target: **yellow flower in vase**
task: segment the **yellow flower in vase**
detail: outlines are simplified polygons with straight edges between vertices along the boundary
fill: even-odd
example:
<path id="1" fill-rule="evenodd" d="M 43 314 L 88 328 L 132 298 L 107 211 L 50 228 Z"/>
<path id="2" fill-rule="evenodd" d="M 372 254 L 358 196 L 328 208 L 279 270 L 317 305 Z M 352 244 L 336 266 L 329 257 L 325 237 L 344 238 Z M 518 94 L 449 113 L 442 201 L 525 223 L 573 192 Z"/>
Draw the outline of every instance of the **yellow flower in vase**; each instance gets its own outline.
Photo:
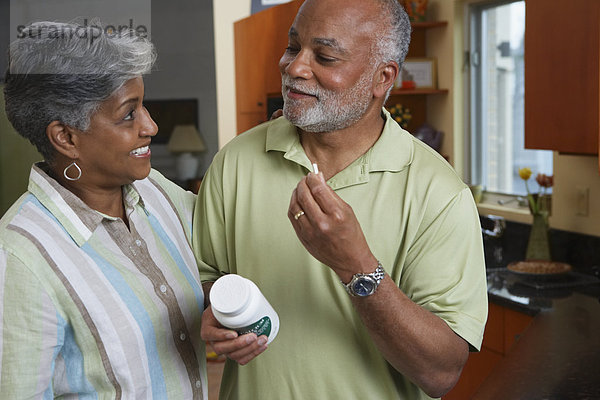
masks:
<path id="1" fill-rule="evenodd" d="M 531 177 L 532 173 L 531 169 L 527 167 L 526 167 L 519 169 L 518 173 L 521 178 L 521 179 L 525 180 L 527 186 L 527 180 Z"/>
<path id="2" fill-rule="evenodd" d="M 535 179 L 541 190 L 537 193 L 531 193 L 528 185 L 528 181 L 532 174 L 531 169 L 522 167 L 519 171 L 519 175 L 525 182 L 530 209 L 533 216 L 533 221 L 526 252 L 526 260 L 552 260 L 551 256 L 548 217 L 550 210 L 550 205 L 549 196 L 547 193 L 547 189 L 551 188 L 553 184 L 553 176 L 549 176 L 544 174 L 538 174 Z"/>
<path id="3" fill-rule="evenodd" d="M 520 178 L 524 180 L 527 192 L 527 196 L 532 214 L 542 214 L 547 218 L 550 212 L 550 202 L 549 195 L 546 191 L 553 186 L 553 176 L 537 173 L 536 180 L 541 190 L 537 193 L 532 193 L 529 188 L 528 183 L 529 178 L 532 176 L 531 168 L 525 167 L 518 170 Z"/>

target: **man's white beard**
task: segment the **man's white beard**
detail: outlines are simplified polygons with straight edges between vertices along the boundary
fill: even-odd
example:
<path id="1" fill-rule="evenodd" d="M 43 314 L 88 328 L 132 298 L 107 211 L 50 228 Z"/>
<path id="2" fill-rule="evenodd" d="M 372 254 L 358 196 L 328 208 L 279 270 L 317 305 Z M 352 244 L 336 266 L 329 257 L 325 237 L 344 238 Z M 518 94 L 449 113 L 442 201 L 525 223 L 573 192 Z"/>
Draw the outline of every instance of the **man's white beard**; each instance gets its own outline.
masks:
<path id="1" fill-rule="evenodd" d="M 344 129 L 354 124 L 364 116 L 372 100 L 372 71 L 363 74 L 355 85 L 345 91 L 340 93 L 330 90 L 317 87 L 313 89 L 304 83 L 301 79 L 295 80 L 286 75 L 282 75 L 282 92 L 284 100 L 283 114 L 290 122 L 304 131 L 318 133 L 335 131 Z M 288 98 L 286 87 L 315 96 L 314 100 L 297 100 Z M 314 105 L 302 105 L 307 101 L 315 101 Z"/>

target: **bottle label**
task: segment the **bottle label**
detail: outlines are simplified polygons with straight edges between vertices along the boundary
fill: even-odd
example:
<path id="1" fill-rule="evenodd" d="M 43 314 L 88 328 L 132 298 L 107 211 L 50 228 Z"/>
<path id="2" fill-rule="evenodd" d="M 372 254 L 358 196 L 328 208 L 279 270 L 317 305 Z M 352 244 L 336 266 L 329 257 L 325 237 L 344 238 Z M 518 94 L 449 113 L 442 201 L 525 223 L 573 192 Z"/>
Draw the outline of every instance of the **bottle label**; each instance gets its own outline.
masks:
<path id="1" fill-rule="evenodd" d="M 241 335 L 249 333 L 254 333 L 258 336 L 265 335 L 268 337 L 271 331 L 272 325 L 271 319 L 267 315 L 256 322 L 248 326 L 236 329 L 237 333 Z"/>

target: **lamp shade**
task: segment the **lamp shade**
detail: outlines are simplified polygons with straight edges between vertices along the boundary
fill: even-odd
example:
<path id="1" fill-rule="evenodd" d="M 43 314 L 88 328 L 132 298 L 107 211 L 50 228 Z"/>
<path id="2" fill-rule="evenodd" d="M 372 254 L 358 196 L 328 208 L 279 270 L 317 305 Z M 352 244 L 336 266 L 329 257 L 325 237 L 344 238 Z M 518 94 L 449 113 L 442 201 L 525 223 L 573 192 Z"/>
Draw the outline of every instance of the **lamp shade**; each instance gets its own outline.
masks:
<path id="1" fill-rule="evenodd" d="M 169 151 L 173 153 L 192 152 L 202 152 L 206 150 L 206 147 L 198 131 L 194 125 L 176 125 L 171 135 L 167 146 Z"/>

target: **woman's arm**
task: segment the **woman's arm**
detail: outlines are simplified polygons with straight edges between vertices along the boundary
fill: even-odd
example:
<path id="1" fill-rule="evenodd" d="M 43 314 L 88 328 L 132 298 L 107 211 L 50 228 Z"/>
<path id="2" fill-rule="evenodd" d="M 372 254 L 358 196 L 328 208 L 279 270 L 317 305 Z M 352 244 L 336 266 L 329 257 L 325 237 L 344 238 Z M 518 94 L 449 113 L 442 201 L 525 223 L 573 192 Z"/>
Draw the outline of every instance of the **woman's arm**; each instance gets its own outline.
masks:
<path id="1" fill-rule="evenodd" d="M 0 398 L 9 399 L 42 398 L 49 393 L 52 398 L 52 381 L 54 372 L 55 360 L 62 346 L 64 337 L 61 333 L 63 324 L 51 299 L 39 281 L 21 261 L 0 247 L 0 319 L 0 351 L 1 357 Z"/>

